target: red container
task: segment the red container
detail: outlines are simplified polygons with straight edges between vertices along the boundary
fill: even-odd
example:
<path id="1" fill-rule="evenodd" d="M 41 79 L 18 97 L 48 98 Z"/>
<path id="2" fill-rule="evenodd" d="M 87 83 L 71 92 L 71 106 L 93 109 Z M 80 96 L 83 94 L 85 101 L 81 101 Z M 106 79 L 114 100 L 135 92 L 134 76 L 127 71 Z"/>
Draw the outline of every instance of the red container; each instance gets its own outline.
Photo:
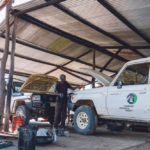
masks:
<path id="1" fill-rule="evenodd" d="M 14 116 L 12 122 L 12 132 L 13 132 L 18 129 L 19 126 L 23 126 L 24 122 L 22 118 L 19 116 Z"/>

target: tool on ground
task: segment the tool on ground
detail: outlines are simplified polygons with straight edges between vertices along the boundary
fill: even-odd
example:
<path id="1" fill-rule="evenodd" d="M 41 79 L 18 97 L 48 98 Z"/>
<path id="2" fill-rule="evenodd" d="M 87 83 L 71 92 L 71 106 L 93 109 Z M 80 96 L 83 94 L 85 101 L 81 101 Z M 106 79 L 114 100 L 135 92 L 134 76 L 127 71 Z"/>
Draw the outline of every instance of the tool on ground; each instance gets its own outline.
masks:
<path id="1" fill-rule="evenodd" d="M 13 145 L 13 142 L 0 140 L 0 148 L 1 148 Z"/>

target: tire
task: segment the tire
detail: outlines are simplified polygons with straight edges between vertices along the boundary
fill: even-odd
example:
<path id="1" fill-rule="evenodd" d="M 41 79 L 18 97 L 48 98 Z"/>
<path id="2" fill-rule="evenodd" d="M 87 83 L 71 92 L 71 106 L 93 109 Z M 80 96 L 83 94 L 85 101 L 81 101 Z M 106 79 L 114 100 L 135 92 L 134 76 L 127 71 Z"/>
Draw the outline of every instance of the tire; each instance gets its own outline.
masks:
<path id="1" fill-rule="evenodd" d="M 113 124 L 106 124 L 108 129 L 110 129 L 112 131 L 116 131 L 120 132 L 124 129 L 124 125 L 120 126 Z"/>
<path id="2" fill-rule="evenodd" d="M 15 115 L 17 116 L 21 116 L 24 117 L 24 125 L 28 125 L 30 120 L 30 113 L 28 109 L 25 105 L 19 105 L 21 106 L 17 107 Z"/>
<path id="3" fill-rule="evenodd" d="M 75 129 L 77 133 L 86 135 L 90 135 L 94 133 L 97 127 L 98 123 L 98 118 L 95 111 L 90 107 L 88 106 L 80 106 L 75 112 L 73 120 L 74 126 Z"/>

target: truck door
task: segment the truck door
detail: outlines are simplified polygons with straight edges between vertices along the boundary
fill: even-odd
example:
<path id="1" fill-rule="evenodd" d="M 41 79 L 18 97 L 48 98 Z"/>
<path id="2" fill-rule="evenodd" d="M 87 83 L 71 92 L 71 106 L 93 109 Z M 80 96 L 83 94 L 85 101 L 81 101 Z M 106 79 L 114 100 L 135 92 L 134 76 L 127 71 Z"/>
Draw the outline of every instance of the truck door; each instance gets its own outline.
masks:
<path id="1" fill-rule="evenodd" d="M 149 63 L 144 63 L 140 64 L 137 64 L 131 65 L 125 68 L 123 72 L 120 75 L 122 83 L 122 87 L 120 89 L 118 88 L 119 76 L 115 83 L 109 87 L 108 89 L 107 104 L 107 108 L 109 115 L 113 118 L 118 118 L 142 120 L 149 120 L 150 116 L 150 94 L 149 75 Z"/>

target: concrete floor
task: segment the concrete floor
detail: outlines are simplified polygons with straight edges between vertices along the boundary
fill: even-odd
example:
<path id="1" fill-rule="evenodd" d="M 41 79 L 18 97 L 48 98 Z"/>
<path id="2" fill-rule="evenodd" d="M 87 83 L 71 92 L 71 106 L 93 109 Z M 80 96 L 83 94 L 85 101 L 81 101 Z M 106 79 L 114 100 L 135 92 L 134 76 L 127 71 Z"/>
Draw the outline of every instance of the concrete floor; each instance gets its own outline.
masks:
<path id="1" fill-rule="evenodd" d="M 48 149 L 57 150 L 149 150 L 150 148 L 150 133 L 148 132 L 136 132 L 125 130 L 122 132 L 117 132 L 117 133 L 107 130 L 105 126 L 101 126 L 103 127 L 98 127 L 95 134 L 90 136 L 81 135 L 77 134 L 73 128 L 70 128 L 70 137 L 58 137 L 58 141 L 50 145 L 46 145 L 38 146 L 37 145 L 36 150 L 50 150 Z M 13 138 L 6 138 L 8 139 L 3 139 L 1 140 L 13 141 L 14 143 L 14 145 L 6 148 L 3 148 L 3 150 L 17 150 L 17 144 L 18 140 Z M 41 127 L 42 126 L 49 126 L 49 124 L 37 123 L 32 123 L 30 124 L 35 124 Z"/>

